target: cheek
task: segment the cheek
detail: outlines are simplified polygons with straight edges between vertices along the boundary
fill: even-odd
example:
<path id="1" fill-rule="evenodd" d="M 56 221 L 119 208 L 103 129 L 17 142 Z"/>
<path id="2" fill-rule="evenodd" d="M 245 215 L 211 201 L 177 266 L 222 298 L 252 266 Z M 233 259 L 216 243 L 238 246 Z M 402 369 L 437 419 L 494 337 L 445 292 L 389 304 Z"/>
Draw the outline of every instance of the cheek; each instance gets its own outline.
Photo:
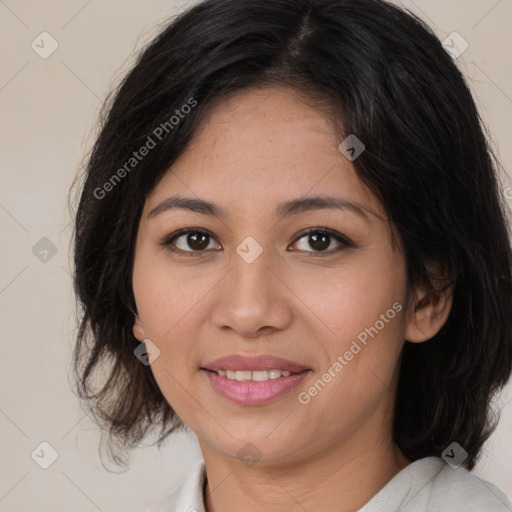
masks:
<path id="1" fill-rule="evenodd" d="M 170 403 L 180 417 L 187 416 L 194 407 L 186 390 L 190 388 L 189 379 L 196 368 L 192 366 L 194 360 L 190 353 L 194 350 L 191 341 L 194 337 L 190 327 L 195 324 L 194 316 L 199 310 L 195 306 L 204 294 L 196 283 L 191 283 L 178 274 L 170 272 L 169 266 L 154 263 L 144 264 L 142 259 L 134 266 L 133 285 L 138 312 L 144 326 L 146 337 L 152 340 L 161 352 L 151 366 L 151 370 L 159 387 L 168 403 Z"/>
<path id="2" fill-rule="evenodd" d="M 205 322 L 205 306 L 208 293 L 216 283 L 213 274 L 199 273 L 191 267 L 174 268 L 162 254 L 157 257 L 145 257 L 142 250 L 134 265 L 133 286 L 138 312 L 144 327 L 146 337 L 152 340 L 160 351 L 159 357 L 151 364 L 151 369 L 159 386 L 167 401 L 173 404 L 179 415 L 190 399 L 190 395 L 184 390 L 191 387 L 190 380 L 197 372 L 197 353 L 201 327 Z"/>
<path id="3" fill-rule="evenodd" d="M 403 341 L 405 325 L 405 283 L 399 274 L 382 273 L 375 268 L 365 273 L 339 275 L 339 282 L 326 288 L 323 295 L 317 292 L 309 296 L 308 304 L 318 315 L 318 325 L 324 333 L 321 346 L 325 352 L 315 381 L 308 389 L 303 389 L 302 399 L 310 401 L 308 406 L 327 428 L 326 435 L 337 435 L 338 430 L 356 428 L 359 423 L 370 416 L 381 401 L 387 396 L 397 365 Z M 325 385 L 317 381 L 328 381 Z"/>
<path id="4" fill-rule="evenodd" d="M 189 317 L 195 313 L 196 306 L 205 296 L 212 285 L 210 277 L 200 279 L 197 272 L 193 273 L 193 268 L 177 270 L 162 257 L 149 260 L 142 257 L 135 262 L 133 276 L 133 287 L 138 311 L 146 330 L 147 337 L 155 340 L 163 340 L 172 339 L 174 333 L 183 329 L 189 321 Z"/>
<path id="5" fill-rule="evenodd" d="M 405 276 L 399 263 L 390 259 L 385 262 L 383 257 L 381 262 L 363 261 L 347 270 L 343 269 L 323 276 L 317 274 L 313 284 L 310 278 L 295 282 L 294 290 L 314 314 L 318 326 L 325 335 L 333 340 L 332 345 L 342 347 L 363 332 L 377 323 L 378 330 L 396 337 L 403 327 L 402 323 L 406 290 Z"/>

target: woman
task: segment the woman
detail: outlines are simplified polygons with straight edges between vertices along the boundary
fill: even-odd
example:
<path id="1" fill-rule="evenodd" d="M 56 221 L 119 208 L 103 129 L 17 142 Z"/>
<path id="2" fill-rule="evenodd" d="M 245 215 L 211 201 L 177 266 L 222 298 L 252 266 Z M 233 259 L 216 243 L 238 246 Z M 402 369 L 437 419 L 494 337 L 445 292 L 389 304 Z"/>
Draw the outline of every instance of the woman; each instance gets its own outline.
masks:
<path id="1" fill-rule="evenodd" d="M 512 366 L 512 250 L 494 164 L 473 99 L 458 68 L 428 27 L 411 15 L 381 0 L 206 0 L 179 16 L 146 48 L 113 97 L 88 163 L 76 218 L 75 289 L 84 310 L 75 353 L 79 392 L 111 438 L 111 450 L 118 457 L 153 432 L 160 443 L 175 429 L 188 427 L 197 435 L 203 456 L 182 486 L 153 508 L 153 512 L 254 510 L 363 511 L 511 510 L 511 503 L 498 488 L 470 473 L 494 427 L 489 408 L 491 398 L 508 381 Z"/>

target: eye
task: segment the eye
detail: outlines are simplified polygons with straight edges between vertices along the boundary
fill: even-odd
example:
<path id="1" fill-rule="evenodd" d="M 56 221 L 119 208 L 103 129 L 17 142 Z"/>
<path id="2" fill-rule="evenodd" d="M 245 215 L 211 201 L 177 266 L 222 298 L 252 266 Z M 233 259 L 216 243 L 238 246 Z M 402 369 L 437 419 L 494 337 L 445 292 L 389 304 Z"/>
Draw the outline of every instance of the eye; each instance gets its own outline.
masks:
<path id="1" fill-rule="evenodd" d="M 353 244 L 344 236 L 337 232 L 327 228 L 313 228 L 301 233 L 294 241 L 295 244 L 302 243 L 302 248 L 298 247 L 300 251 L 310 252 L 312 256 L 323 256 L 324 254 L 328 255 L 339 252 L 348 247 L 353 247 Z M 333 241 L 339 247 L 332 248 Z M 308 246 L 314 250 L 308 250 Z M 301 242 L 302 238 L 306 241 Z M 327 250 L 330 246 L 331 250 Z"/>
<path id="2" fill-rule="evenodd" d="M 302 243 L 298 250 L 302 252 L 309 252 L 311 256 L 325 256 L 337 253 L 346 248 L 355 246 L 348 239 L 339 233 L 328 228 L 312 228 L 300 233 L 293 243 L 295 244 Z M 159 245 L 167 247 L 170 250 L 184 256 L 201 256 L 208 250 L 218 250 L 223 248 L 218 243 L 211 245 L 215 240 L 213 236 L 207 231 L 197 228 L 188 228 L 177 231 L 159 242 Z M 337 247 L 332 248 L 333 242 Z M 306 241 L 301 242 L 302 238 Z"/>
<path id="3" fill-rule="evenodd" d="M 217 247 L 212 247 L 211 244 L 214 239 L 210 233 L 201 229 L 193 228 L 195 229 L 187 228 L 174 233 L 160 242 L 159 245 L 167 247 L 171 250 L 185 256 L 199 256 L 208 249 L 221 249 L 221 245 L 217 243 Z"/>

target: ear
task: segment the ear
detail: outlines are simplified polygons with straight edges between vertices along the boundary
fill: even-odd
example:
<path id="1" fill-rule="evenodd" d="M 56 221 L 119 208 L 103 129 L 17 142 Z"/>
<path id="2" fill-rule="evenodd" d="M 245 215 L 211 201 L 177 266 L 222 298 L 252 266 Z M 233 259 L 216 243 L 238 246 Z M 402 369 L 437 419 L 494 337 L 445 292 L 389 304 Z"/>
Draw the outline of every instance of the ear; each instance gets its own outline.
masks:
<path id="1" fill-rule="evenodd" d="M 405 334 L 405 340 L 414 343 L 419 343 L 430 339 L 437 334 L 445 323 L 449 315 L 452 304 L 452 287 L 448 286 L 438 291 L 425 290 L 423 289 L 415 290 L 414 299 L 410 301 Z"/>
<path id="2" fill-rule="evenodd" d="M 136 339 L 137 339 L 142 342 L 146 339 L 146 337 L 144 333 L 144 328 L 140 319 L 138 315 L 136 313 L 133 328 L 133 333 Z"/>

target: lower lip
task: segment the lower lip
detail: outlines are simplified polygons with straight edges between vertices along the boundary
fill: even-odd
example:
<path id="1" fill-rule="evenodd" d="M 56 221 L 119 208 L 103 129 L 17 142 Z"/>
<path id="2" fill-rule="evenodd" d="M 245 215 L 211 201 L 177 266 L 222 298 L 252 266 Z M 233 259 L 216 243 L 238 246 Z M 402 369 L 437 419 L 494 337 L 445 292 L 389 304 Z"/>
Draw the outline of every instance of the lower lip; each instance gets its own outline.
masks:
<path id="1" fill-rule="evenodd" d="M 285 377 L 281 377 L 264 381 L 239 381 L 220 376 L 215 372 L 207 370 L 202 370 L 206 375 L 211 385 L 215 390 L 226 398 L 240 405 L 258 405 L 270 402 L 288 392 L 295 387 L 309 374 L 310 370 L 306 370 L 302 372 Z"/>

